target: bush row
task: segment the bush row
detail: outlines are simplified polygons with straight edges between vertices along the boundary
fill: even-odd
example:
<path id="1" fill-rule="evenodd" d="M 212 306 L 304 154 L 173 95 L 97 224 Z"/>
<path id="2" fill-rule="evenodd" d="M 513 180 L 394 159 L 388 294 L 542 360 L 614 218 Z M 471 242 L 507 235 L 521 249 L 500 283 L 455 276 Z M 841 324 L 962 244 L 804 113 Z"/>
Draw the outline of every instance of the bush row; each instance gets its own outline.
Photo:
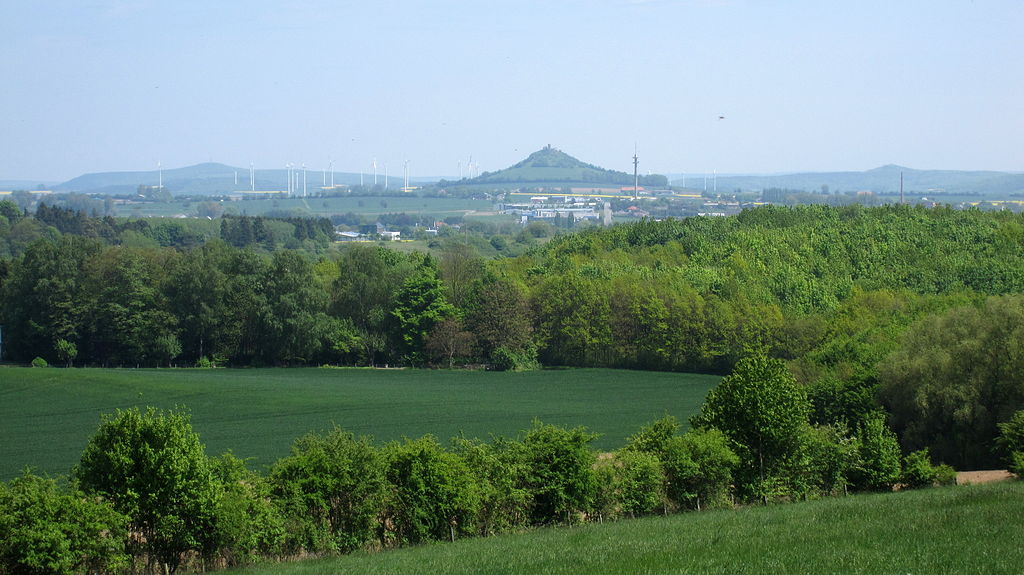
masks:
<path id="1" fill-rule="evenodd" d="M 496 534 L 554 524 L 569 524 L 728 506 L 749 502 L 776 502 L 843 493 L 850 489 L 890 489 L 898 480 L 915 487 L 950 481 L 951 468 L 931 465 L 926 451 L 909 455 L 902 476 L 896 439 L 880 418 L 870 420 L 849 436 L 832 427 L 799 426 L 791 450 L 781 457 L 760 455 L 737 439 L 736 428 L 722 429 L 702 423 L 712 411 L 707 405 L 692 429 L 680 435 L 681 424 L 669 415 L 641 429 L 617 452 L 597 454 L 589 446 L 595 435 L 582 428 L 565 428 L 536 421 L 516 439 L 497 438 L 489 442 L 455 437 L 447 448 L 432 436 L 381 445 L 338 428 L 296 439 L 290 453 L 261 474 L 230 453 L 208 458 L 185 412 L 131 409 L 106 416 L 66 482 L 25 475 L 0 486 L 0 573 L 71 573 L 174 572 L 180 569 L 204 570 L 252 563 L 370 550 Z"/>

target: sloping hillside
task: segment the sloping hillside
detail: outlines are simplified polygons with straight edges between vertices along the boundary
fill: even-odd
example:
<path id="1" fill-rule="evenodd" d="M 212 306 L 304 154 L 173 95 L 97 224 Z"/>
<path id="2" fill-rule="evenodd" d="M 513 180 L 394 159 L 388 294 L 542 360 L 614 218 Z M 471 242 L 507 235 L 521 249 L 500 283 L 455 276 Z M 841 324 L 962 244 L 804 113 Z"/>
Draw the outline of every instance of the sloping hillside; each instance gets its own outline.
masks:
<path id="1" fill-rule="evenodd" d="M 533 153 L 522 161 L 508 168 L 494 172 L 486 172 L 477 177 L 448 183 L 448 185 L 508 185 L 571 184 L 621 186 L 633 186 L 634 176 L 625 172 L 609 170 L 583 162 L 568 154 L 549 145 Z M 660 175 L 640 176 L 640 184 L 646 186 L 667 186 L 667 178 Z"/>
<path id="2" fill-rule="evenodd" d="M 799 190 L 815 192 L 827 189 L 832 192 L 846 192 L 869 191 L 881 194 L 899 193 L 901 173 L 905 193 L 917 195 L 966 195 L 970 194 L 1007 196 L 1011 194 L 1024 193 L 1024 174 L 988 171 L 920 170 L 894 165 L 887 165 L 861 172 L 832 172 L 755 176 L 717 176 L 717 185 L 719 190 L 730 190 L 757 191 L 772 188 Z M 682 184 L 681 180 L 674 179 L 673 184 Z M 696 181 L 690 178 L 691 185 Z"/>

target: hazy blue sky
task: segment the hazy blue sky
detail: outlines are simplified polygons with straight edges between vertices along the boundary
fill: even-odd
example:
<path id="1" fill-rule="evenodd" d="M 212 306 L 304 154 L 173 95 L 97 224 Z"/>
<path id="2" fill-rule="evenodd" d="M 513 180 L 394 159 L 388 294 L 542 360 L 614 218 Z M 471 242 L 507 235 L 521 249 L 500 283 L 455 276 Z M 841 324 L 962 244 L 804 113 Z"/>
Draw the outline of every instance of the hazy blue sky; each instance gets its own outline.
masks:
<path id="1" fill-rule="evenodd" d="M 178 167 L 211 160 L 245 167 L 282 168 L 288 161 L 321 170 L 331 157 L 338 171 L 369 171 L 373 157 L 397 176 L 406 157 L 413 175 L 455 175 L 471 156 L 483 171 L 504 168 L 549 143 L 587 162 L 630 172 L 635 141 L 642 172 L 762 172 L 863 170 L 892 162 L 916 168 L 1024 170 L 1024 4 L 1021 0 L 839 1 L 814 0 L 402 1 L 223 1 L 9 0 L 0 6 L 0 179 L 66 179 L 87 172 Z"/>

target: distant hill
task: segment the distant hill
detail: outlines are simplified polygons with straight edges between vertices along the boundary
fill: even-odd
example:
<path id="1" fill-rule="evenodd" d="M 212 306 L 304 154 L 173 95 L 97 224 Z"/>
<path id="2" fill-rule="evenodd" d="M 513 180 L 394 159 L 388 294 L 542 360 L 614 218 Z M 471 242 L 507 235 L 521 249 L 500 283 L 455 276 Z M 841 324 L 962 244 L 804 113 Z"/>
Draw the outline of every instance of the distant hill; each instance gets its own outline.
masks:
<path id="1" fill-rule="evenodd" d="M 163 186 L 174 195 L 217 195 L 252 190 L 249 168 L 239 168 L 217 163 L 201 163 L 193 166 L 163 170 Z M 54 191 L 122 195 L 135 193 L 140 185 L 157 186 L 161 180 L 158 170 L 128 172 L 107 172 L 86 174 L 52 187 Z M 254 173 L 256 191 L 278 191 L 288 189 L 288 169 L 271 170 L 257 169 Z M 317 191 L 323 184 L 325 178 L 322 170 L 307 169 L 306 174 L 306 185 L 309 192 Z M 359 185 L 360 173 L 334 172 L 335 185 Z M 398 188 L 402 186 L 402 178 L 388 177 L 389 187 Z M 298 170 L 298 191 L 302 190 L 302 171 Z M 372 175 L 365 175 L 363 179 L 366 184 L 372 184 Z M 383 175 L 378 175 L 379 184 L 384 184 Z M 327 173 L 326 177 L 329 184 L 331 175 Z"/>
<path id="2" fill-rule="evenodd" d="M 477 177 L 460 180 L 456 182 L 441 182 L 444 186 L 476 186 L 485 185 L 496 186 L 507 185 L 511 186 L 550 185 L 597 185 L 630 186 L 634 185 L 634 176 L 628 173 L 609 170 L 583 162 L 572 156 L 550 146 L 545 147 L 531 154 L 524 160 L 508 168 L 494 172 L 486 172 Z M 664 186 L 668 183 L 666 177 L 658 175 L 640 176 L 640 184 L 648 186 Z"/>
<path id="3" fill-rule="evenodd" d="M 861 172 L 839 172 L 805 173 L 759 176 L 717 176 L 717 187 L 720 192 L 738 189 L 745 191 L 758 191 L 775 188 L 820 192 L 825 185 L 832 193 L 868 191 L 880 194 L 898 193 L 900 188 L 900 174 L 903 174 L 904 192 L 919 195 L 1010 195 L 1024 192 L 1024 174 L 989 171 L 919 170 L 893 165 L 888 165 Z M 692 188 L 697 181 L 695 177 L 688 177 L 686 183 Z M 683 180 L 673 178 L 673 185 L 681 185 Z"/>

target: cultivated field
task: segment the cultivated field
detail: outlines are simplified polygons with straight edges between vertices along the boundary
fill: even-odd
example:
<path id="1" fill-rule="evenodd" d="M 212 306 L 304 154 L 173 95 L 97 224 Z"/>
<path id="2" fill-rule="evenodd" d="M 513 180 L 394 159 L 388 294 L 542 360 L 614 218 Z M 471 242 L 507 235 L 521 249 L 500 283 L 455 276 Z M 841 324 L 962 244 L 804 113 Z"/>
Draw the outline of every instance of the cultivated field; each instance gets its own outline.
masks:
<path id="1" fill-rule="evenodd" d="M 702 574 L 829 573 L 860 574 L 1017 574 L 1024 563 L 1024 482 L 1006 482 L 987 485 L 951 487 L 908 492 L 850 496 L 795 504 L 678 515 L 569 528 L 547 528 L 526 533 L 343 557 L 337 559 L 270 565 L 228 572 L 242 575 L 282 574 L 286 575 L 426 573 L 469 574 L 533 573 L 570 574 L 698 573 Z"/>
<path id="2" fill-rule="evenodd" d="M 405 196 L 341 196 L 322 198 L 272 198 L 248 199 L 224 203 L 226 208 L 237 214 L 253 216 L 264 215 L 271 212 L 292 213 L 324 217 L 351 212 L 370 218 L 389 213 L 405 213 L 413 216 L 420 214 L 441 218 L 470 212 L 491 210 L 493 206 L 491 201 L 456 198 L 439 198 L 409 195 Z M 144 202 L 118 207 L 118 216 L 173 216 L 179 214 L 194 215 L 201 200 L 184 201 L 176 199 L 170 202 Z"/>
<path id="3" fill-rule="evenodd" d="M 193 413 L 193 425 L 212 456 L 230 449 L 239 457 L 254 457 L 256 465 L 267 465 L 287 454 L 294 439 L 309 431 L 328 430 L 334 423 L 359 435 L 371 435 L 380 442 L 431 433 L 443 440 L 462 433 L 469 437 L 512 436 L 529 427 L 533 419 L 566 426 L 583 425 L 602 435 L 593 445 L 602 451 L 616 448 L 641 426 L 668 413 L 684 421 L 698 410 L 708 389 L 718 382 L 717 376 L 590 369 L 505 373 L 454 371 L 343 369 L 157 369 L 151 370 L 2 368 L 0 380 L 0 480 L 9 480 L 28 465 L 41 473 L 66 474 L 99 424 L 100 415 L 131 406 L 185 407 Z"/>

